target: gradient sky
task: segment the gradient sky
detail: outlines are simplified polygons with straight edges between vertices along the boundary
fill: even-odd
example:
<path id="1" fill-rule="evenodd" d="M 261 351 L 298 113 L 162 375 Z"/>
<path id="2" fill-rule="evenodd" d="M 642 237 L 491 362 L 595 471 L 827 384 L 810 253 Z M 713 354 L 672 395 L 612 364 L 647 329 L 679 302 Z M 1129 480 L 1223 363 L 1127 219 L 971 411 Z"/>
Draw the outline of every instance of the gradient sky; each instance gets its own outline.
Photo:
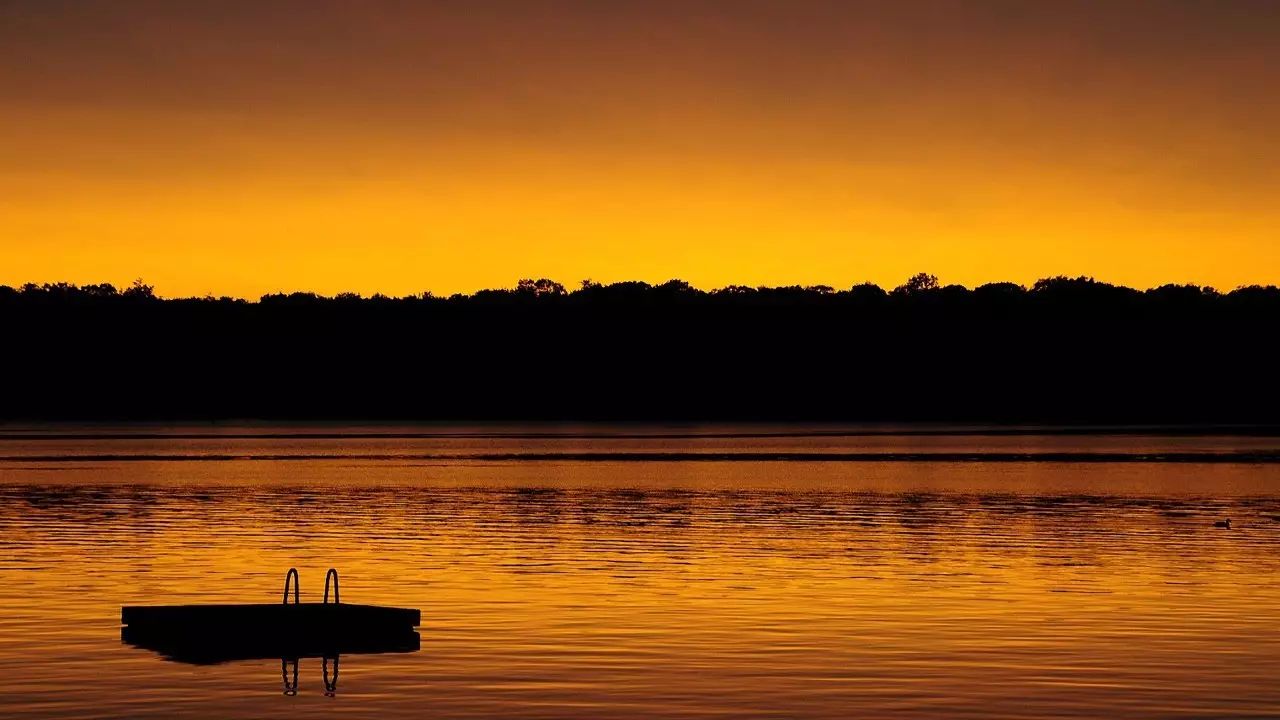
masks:
<path id="1" fill-rule="evenodd" d="M 1004 0 L 1000 1 L 708 0 L 296 0 L 0 0 L 0 281 L 128 282 L 141 275 L 163 295 L 224 294 L 251 296 L 277 290 L 443 293 L 514 284 L 516 278 L 686 280 L 698 285 L 876 282 L 891 287 L 918 270 L 965 284 L 1079 273 L 1137 286 L 1189 281 L 1223 287 L 1280 281 L 1280 6 L 1271 0 Z"/>

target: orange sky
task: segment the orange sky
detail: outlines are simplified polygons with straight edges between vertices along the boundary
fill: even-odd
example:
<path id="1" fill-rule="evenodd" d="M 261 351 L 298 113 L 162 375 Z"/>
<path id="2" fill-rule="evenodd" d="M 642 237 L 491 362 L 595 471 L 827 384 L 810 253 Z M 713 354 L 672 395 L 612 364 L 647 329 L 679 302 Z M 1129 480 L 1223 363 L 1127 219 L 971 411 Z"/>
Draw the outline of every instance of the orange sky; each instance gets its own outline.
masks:
<path id="1" fill-rule="evenodd" d="M 643 0 L 340 1 L 0 0 L 0 284 L 60 280 L 125 284 L 140 275 L 165 295 L 214 293 L 250 296 L 277 290 L 443 293 L 514 284 L 516 278 L 687 280 L 697 285 L 877 282 L 891 287 L 918 270 L 965 284 L 1079 273 L 1141 287 L 1170 281 L 1222 286 L 1280 281 L 1280 4 L 1269 0 L 1057 1 Z"/>

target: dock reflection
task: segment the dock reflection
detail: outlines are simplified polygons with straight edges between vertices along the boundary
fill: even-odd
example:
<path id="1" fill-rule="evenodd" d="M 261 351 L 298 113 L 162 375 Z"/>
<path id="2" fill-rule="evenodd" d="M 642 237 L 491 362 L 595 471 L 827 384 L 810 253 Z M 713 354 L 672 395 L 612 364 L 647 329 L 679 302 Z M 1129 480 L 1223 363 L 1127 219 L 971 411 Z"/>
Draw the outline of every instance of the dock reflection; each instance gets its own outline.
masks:
<path id="1" fill-rule="evenodd" d="M 168 661 L 198 665 L 209 665 L 246 660 L 313 657 L 318 658 L 351 655 L 417 652 L 420 648 L 420 634 L 412 630 L 401 630 L 355 634 L 339 634 L 316 638 L 204 633 L 176 633 L 169 629 L 162 631 L 149 631 L 145 628 L 124 627 L 121 631 L 122 644 L 151 651 Z"/>
<path id="2" fill-rule="evenodd" d="M 291 697 L 296 696 L 299 691 L 299 668 L 300 660 L 296 658 L 281 658 L 281 673 L 283 689 L 283 695 Z M 331 657 L 327 656 L 322 658 L 322 679 L 325 697 L 336 697 L 337 691 L 340 657 L 336 655 Z M 329 670 L 332 661 L 332 672 Z"/>
<path id="3" fill-rule="evenodd" d="M 213 665 L 231 662 L 280 659 L 283 695 L 294 696 L 299 693 L 299 665 L 302 658 L 321 658 L 322 681 L 325 695 L 331 697 L 337 695 L 340 656 L 417 652 L 420 648 L 420 635 L 415 630 L 324 638 L 310 641 L 294 638 L 284 640 L 272 637 L 232 636 L 202 633 L 158 633 L 125 626 L 121 631 L 121 642 L 128 646 L 154 652 L 165 661 L 194 665 Z"/>

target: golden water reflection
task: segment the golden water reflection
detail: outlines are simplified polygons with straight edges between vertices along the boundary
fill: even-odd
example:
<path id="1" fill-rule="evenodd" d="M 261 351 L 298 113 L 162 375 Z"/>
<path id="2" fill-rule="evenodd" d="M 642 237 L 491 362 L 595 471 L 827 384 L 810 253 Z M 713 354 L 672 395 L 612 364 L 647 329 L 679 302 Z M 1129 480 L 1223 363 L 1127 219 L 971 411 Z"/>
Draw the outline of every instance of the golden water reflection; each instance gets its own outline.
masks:
<path id="1" fill-rule="evenodd" d="M 1272 465 L 1217 465 L 705 463 L 693 467 L 636 463 L 453 468 L 256 462 L 252 463 L 120 463 L 67 469 L 8 466 L 0 472 L 0 705 L 6 717 L 216 717 L 241 716 L 520 717 L 1269 717 L 1280 709 L 1280 484 Z M 423 608 L 420 652 L 343 657 L 341 690 L 327 694 L 318 660 L 304 660 L 297 696 L 283 697 L 273 660 L 200 667 L 172 663 L 119 643 L 120 604 L 278 600 L 284 568 L 300 568 L 304 599 L 319 599 L 326 567 L 342 570 L 343 600 Z"/>

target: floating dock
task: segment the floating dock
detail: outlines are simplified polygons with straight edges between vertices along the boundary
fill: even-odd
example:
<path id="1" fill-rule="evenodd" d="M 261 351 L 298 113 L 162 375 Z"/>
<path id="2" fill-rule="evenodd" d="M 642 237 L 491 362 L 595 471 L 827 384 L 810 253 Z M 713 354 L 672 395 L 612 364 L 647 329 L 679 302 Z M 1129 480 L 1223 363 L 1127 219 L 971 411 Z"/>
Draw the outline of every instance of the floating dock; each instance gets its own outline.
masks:
<path id="1" fill-rule="evenodd" d="M 211 632 L 256 632 L 281 630 L 322 633 L 337 630 L 370 631 L 389 629 L 414 629 L 420 624 L 420 610 L 368 605 L 328 603 L 274 604 L 259 604 L 144 606 L 124 606 L 121 611 L 121 624 L 137 628 L 143 627 L 194 630 L 207 630 Z"/>
<path id="2" fill-rule="evenodd" d="M 251 604 L 212 604 L 157 606 L 125 606 L 121 608 L 122 642 L 156 652 L 176 661 L 207 664 L 241 659 L 327 657 L 349 654 L 417 651 L 421 642 L 415 629 L 420 623 L 420 611 L 415 609 L 344 603 L 338 602 L 337 573 L 332 569 L 327 573 L 324 603 L 302 603 L 298 601 L 297 570 L 291 569 L 286 577 L 284 603 Z M 288 603 L 290 580 L 294 580 L 294 603 Z M 334 601 L 329 603 L 329 579 L 333 579 Z"/>

